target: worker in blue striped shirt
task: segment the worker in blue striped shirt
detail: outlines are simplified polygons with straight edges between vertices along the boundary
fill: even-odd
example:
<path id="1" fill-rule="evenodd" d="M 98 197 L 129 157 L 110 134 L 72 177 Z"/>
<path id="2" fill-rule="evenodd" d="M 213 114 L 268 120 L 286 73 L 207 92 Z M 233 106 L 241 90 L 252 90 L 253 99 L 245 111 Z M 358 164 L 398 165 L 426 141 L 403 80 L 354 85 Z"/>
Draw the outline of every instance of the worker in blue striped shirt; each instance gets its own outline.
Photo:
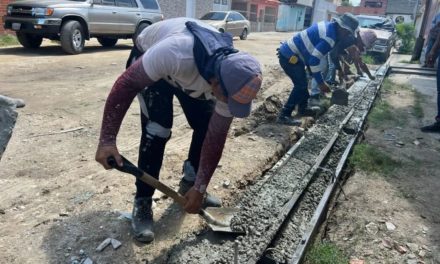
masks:
<path id="1" fill-rule="evenodd" d="M 314 114 L 307 106 L 309 96 L 307 75 L 305 69 L 307 67 L 318 84 L 321 91 L 325 93 L 330 91 L 330 89 L 323 79 L 320 65 L 321 61 L 333 48 L 337 42 L 345 38 L 353 35 L 359 24 L 357 19 L 351 13 L 347 13 L 338 18 L 334 18 L 330 23 L 325 21 L 313 24 L 312 26 L 296 34 L 290 39 L 282 43 L 278 51 L 279 62 L 286 74 L 291 78 L 294 87 L 278 118 L 279 123 L 290 125 L 297 125 L 301 122 L 291 117 L 294 108 L 298 106 L 298 116 L 313 116 Z"/>

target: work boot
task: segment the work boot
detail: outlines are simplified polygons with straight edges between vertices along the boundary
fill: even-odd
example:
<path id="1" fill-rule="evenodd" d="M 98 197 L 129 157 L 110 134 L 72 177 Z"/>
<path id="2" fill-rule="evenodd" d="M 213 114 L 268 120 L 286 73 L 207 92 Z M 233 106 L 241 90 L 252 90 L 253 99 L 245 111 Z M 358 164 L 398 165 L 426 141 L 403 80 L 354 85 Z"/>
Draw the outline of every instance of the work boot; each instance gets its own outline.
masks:
<path id="1" fill-rule="evenodd" d="M 436 122 L 430 125 L 425 126 L 421 128 L 421 131 L 424 132 L 440 132 L 440 121 L 436 121 Z"/>
<path id="2" fill-rule="evenodd" d="M 202 205 L 203 208 L 210 207 L 221 207 L 221 200 L 215 196 L 211 195 L 207 192 L 205 192 L 205 193 Z M 194 181 L 189 181 L 183 178 L 182 178 L 179 184 L 179 186 L 178 193 L 182 195 L 183 196 L 193 187 L 194 183 Z"/>
<path id="3" fill-rule="evenodd" d="M 148 243 L 154 240 L 153 224 L 152 197 L 138 197 L 140 198 L 135 198 L 134 203 L 132 214 L 132 226 L 135 239 L 141 242 Z"/>
<path id="4" fill-rule="evenodd" d="M 179 184 L 179 188 L 178 191 L 181 195 L 185 195 L 188 190 L 193 186 L 196 178 L 196 173 L 193 166 L 189 160 L 186 160 L 183 165 L 183 170 L 182 168 L 183 176 L 183 177 Z M 221 207 L 221 201 L 217 197 L 213 196 L 206 192 L 204 196 L 202 207 Z"/>
<path id="5" fill-rule="evenodd" d="M 300 119 L 296 119 L 290 116 L 282 115 L 283 114 L 279 115 L 276 122 L 280 124 L 282 124 L 292 126 L 299 126 L 303 123 L 302 122 Z"/>

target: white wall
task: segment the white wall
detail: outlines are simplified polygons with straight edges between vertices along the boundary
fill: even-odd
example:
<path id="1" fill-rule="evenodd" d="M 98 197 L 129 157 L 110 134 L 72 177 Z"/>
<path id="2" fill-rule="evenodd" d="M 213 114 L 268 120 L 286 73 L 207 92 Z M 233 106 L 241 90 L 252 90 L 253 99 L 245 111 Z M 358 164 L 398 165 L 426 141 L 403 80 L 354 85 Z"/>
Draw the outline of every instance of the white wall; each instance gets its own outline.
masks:
<path id="1" fill-rule="evenodd" d="M 336 13 L 336 5 L 332 2 L 334 1 L 320 0 L 316 0 L 314 5 L 313 12 L 312 23 L 316 23 L 321 21 L 328 20 L 328 15 Z"/>

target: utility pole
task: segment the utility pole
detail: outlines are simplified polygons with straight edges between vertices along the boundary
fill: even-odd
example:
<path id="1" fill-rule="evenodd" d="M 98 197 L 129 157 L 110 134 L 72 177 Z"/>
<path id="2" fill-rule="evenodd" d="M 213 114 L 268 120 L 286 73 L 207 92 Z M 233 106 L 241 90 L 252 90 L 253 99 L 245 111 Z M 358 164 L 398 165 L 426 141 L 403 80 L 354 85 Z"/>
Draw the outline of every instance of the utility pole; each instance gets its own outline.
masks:
<path id="1" fill-rule="evenodd" d="M 421 28 L 419 34 L 419 35 L 416 40 L 414 49 L 411 60 L 413 61 L 416 60 L 420 59 L 420 56 L 423 48 L 424 40 L 424 34 L 428 20 L 429 15 L 431 7 L 432 0 L 426 0 L 425 8 L 423 16 Z"/>

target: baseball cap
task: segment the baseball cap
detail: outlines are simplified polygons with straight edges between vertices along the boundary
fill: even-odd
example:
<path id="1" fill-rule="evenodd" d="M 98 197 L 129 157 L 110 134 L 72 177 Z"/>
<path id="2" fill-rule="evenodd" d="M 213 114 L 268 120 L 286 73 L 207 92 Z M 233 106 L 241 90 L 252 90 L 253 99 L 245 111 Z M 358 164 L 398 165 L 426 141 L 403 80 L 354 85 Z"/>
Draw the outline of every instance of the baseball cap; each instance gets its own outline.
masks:
<path id="1" fill-rule="evenodd" d="M 221 63 L 220 70 L 221 84 L 226 92 L 228 99 L 228 106 L 232 115 L 240 118 L 249 116 L 251 111 L 252 101 L 256 96 L 262 84 L 262 73 L 259 62 L 254 57 L 247 53 L 243 52 L 238 52 L 228 55 Z"/>
<path id="2" fill-rule="evenodd" d="M 354 35 L 356 30 L 357 29 L 359 25 L 359 21 L 358 20 L 353 14 L 349 13 L 346 13 L 342 15 L 342 16 L 334 18 L 333 19 L 339 26 L 347 30 L 352 34 Z"/>

